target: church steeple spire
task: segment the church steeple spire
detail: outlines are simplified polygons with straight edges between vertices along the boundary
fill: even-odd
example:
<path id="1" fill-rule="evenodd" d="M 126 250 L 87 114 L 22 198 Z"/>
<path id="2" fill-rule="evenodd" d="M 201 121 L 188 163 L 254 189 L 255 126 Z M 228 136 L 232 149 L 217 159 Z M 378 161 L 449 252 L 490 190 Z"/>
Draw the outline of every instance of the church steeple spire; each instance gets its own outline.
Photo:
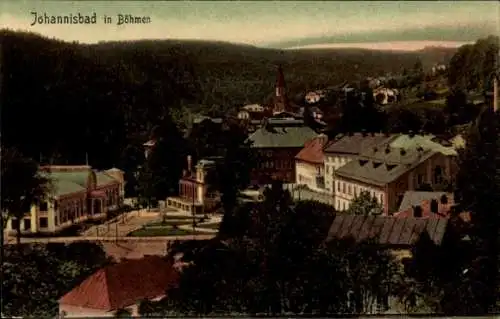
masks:
<path id="1" fill-rule="evenodd" d="M 281 64 L 279 64 L 278 66 L 277 73 L 276 88 L 274 103 L 274 108 L 273 112 L 278 113 L 288 111 L 288 103 L 286 95 L 286 86 L 283 71 Z"/>

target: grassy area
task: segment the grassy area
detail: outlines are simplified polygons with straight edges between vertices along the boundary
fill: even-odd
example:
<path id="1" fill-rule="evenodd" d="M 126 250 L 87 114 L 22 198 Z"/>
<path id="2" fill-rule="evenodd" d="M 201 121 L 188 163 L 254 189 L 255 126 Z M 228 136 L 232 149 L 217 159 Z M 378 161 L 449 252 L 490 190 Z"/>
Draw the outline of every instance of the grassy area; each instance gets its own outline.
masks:
<path id="1" fill-rule="evenodd" d="M 161 228 L 144 228 L 134 231 L 126 236 L 133 237 L 145 237 L 168 236 L 174 236 L 193 235 L 212 234 L 207 232 L 200 232 L 196 231 L 194 232 L 189 230 L 179 229 L 168 227 L 163 227 Z"/>
<path id="2" fill-rule="evenodd" d="M 201 224 L 197 226 L 200 228 L 214 229 L 218 230 L 219 228 L 220 223 L 210 223 L 206 224 Z"/>
<path id="3" fill-rule="evenodd" d="M 146 227 L 150 226 L 154 227 L 163 226 L 173 226 L 186 225 L 190 225 L 192 222 L 193 221 L 188 219 L 180 220 L 168 219 L 164 221 L 157 221 L 149 223 L 145 225 Z M 199 221 L 200 220 L 195 221 L 198 223 Z"/>

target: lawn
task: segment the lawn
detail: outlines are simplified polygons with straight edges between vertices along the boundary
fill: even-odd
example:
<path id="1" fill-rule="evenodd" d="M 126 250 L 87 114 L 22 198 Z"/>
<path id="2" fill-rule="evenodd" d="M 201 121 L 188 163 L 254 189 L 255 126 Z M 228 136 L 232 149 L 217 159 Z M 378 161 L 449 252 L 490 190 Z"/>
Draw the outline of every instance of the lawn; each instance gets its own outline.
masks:
<path id="1" fill-rule="evenodd" d="M 131 232 L 126 236 L 133 237 L 145 237 L 168 236 L 176 236 L 191 235 L 195 235 L 212 234 L 205 232 L 200 232 L 181 229 L 176 229 L 169 227 L 161 227 L 163 228 L 157 227 L 159 228 L 144 228 Z"/>
<path id="2" fill-rule="evenodd" d="M 219 228 L 220 223 L 209 223 L 205 224 L 199 224 L 197 227 L 201 228 L 214 229 L 218 230 Z"/>
<path id="3" fill-rule="evenodd" d="M 192 219 L 190 220 L 186 219 L 180 220 L 168 219 L 164 221 L 157 221 L 146 224 L 145 226 L 148 227 L 168 226 L 172 226 L 187 225 L 192 224 Z M 199 220 L 196 221 L 199 222 Z"/>

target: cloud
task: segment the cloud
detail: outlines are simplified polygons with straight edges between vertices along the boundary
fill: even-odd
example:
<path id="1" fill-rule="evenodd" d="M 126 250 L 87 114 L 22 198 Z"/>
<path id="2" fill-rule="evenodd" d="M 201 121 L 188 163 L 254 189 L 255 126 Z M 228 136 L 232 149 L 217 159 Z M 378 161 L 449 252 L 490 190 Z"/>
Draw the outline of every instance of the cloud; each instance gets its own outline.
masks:
<path id="1" fill-rule="evenodd" d="M 476 24 L 478 25 L 458 26 L 431 26 L 422 28 L 418 28 L 397 30 L 389 30 L 373 31 L 353 33 L 347 33 L 339 35 L 300 38 L 289 41 L 281 41 L 268 43 L 264 46 L 276 48 L 283 48 L 325 45 L 345 43 L 344 44 L 383 42 L 433 41 L 438 42 L 455 42 L 459 43 L 470 42 L 475 42 L 478 38 L 485 37 L 496 32 L 494 24 Z"/>

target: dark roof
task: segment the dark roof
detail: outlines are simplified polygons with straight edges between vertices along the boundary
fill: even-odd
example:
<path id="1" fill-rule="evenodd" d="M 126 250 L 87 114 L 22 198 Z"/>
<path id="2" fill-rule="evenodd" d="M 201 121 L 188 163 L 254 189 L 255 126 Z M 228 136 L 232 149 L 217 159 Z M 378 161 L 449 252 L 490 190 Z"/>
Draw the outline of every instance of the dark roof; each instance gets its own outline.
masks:
<path id="1" fill-rule="evenodd" d="M 416 218 L 412 217 L 402 218 L 398 218 L 382 216 L 371 216 L 344 214 L 337 214 L 331 226 L 328 234 L 327 241 L 337 238 L 352 238 L 358 242 L 372 238 L 380 245 L 409 246 L 414 244 L 419 238 L 426 230 L 430 238 L 437 245 L 441 244 L 448 223 L 448 219 L 427 218 Z"/>
<path id="2" fill-rule="evenodd" d="M 316 132 L 307 126 L 301 126 L 295 125 L 291 126 L 287 125 L 277 125 L 268 123 L 251 134 L 248 139 L 253 142 L 252 147 L 255 148 L 274 148 L 278 147 L 287 148 L 294 148 L 303 147 L 306 141 L 316 136 Z"/>
<path id="3" fill-rule="evenodd" d="M 378 145 L 385 143 L 393 139 L 396 135 L 389 135 L 377 133 L 372 135 L 373 134 L 367 134 L 355 133 L 352 135 L 339 135 L 325 147 L 324 151 L 325 153 L 342 154 L 348 154 L 357 155 L 361 153 L 362 151 L 372 147 Z"/>
<path id="4" fill-rule="evenodd" d="M 420 205 L 423 201 L 435 199 L 439 201 L 442 196 L 445 195 L 450 199 L 452 195 L 445 192 L 434 192 L 414 191 L 406 191 L 404 195 L 403 199 L 398 210 L 399 211 L 403 211 L 413 207 L 414 206 Z"/>
<path id="5" fill-rule="evenodd" d="M 328 142 L 328 136 L 322 134 L 310 140 L 305 143 L 305 147 L 297 154 L 295 158 L 299 160 L 311 163 L 318 164 L 324 164 L 324 158 L 323 149 L 324 145 Z"/>
<path id="6" fill-rule="evenodd" d="M 105 267 L 99 270 L 86 279 L 79 285 L 63 296 L 59 301 L 60 304 L 110 311 L 132 305 L 144 299 L 151 299 L 164 295 L 169 285 L 176 284 L 178 279 L 178 272 L 174 269 L 173 264 L 158 256 L 147 256 L 142 259 L 134 260 L 129 260 Z"/>
<path id="7" fill-rule="evenodd" d="M 339 168 L 336 172 L 337 176 L 343 177 L 362 182 L 382 186 L 394 181 L 405 173 L 411 170 L 432 156 L 437 153 L 432 150 L 402 149 L 384 148 L 372 153 L 371 155 L 366 153 L 362 154 L 359 159 L 350 161 L 345 165 Z M 390 151 L 386 154 L 386 149 Z"/>

